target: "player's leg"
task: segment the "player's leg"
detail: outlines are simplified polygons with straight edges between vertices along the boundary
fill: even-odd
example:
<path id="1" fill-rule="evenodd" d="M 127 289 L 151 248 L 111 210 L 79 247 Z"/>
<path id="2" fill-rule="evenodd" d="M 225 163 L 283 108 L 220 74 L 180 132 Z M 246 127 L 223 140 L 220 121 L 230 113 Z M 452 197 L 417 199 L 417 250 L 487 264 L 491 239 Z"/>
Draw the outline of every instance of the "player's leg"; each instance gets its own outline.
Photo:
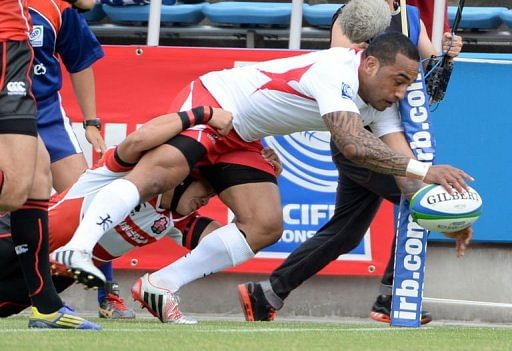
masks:
<path id="1" fill-rule="evenodd" d="M 56 94 L 46 99 L 37 103 L 37 120 L 38 132 L 41 137 L 50 156 L 51 168 L 51 172 L 53 180 L 53 188 L 59 193 L 63 191 L 74 183 L 87 168 L 87 164 L 76 136 L 62 106 L 60 96 Z"/>
<path id="2" fill-rule="evenodd" d="M 15 247 L 9 233 L 0 234 L 0 267 L 1 271 L 0 278 L 0 317 L 2 318 L 17 314 L 31 305 L 31 301 L 29 295 L 24 279 L 22 271 L 15 252 Z M 57 291 L 59 293 L 68 287 L 75 281 L 69 278 L 52 276 L 53 281 Z M 4 221 L 2 220 L 1 226 L 3 227 Z"/>
<path id="3" fill-rule="evenodd" d="M 11 227 L 7 228 L 7 232 L 4 231 L 3 220 L 2 223 L 2 230 L 3 234 L 0 234 L 0 317 L 3 318 L 18 313 L 29 306 L 31 304 L 25 284 L 20 266 L 15 252 L 14 245 L 9 232 Z"/>
<path id="4" fill-rule="evenodd" d="M 51 172 L 53 179 L 53 188 L 59 193 L 66 189 L 75 182 L 78 178 L 87 168 L 87 163 L 82 153 L 71 155 L 52 163 L 51 166 Z"/>
<path id="5" fill-rule="evenodd" d="M 313 236 L 291 253 L 281 266 L 272 272 L 269 280 L 259 283 L 250 282 L 239 286 L 240 297 L 247 320 L 268 320 L 273 318 L 273 309 L 280 309 L 283 305 L 283 300 L 288 296 L 290 292 L 319 271 L 341 254 L 348 252 L 359 244 L 375 215 L 381 202 L 381 195 L 391 189 L 396 189 L 393 177 L 385 177 L 381 179 L 380 175 L 352 164 L 333 148 L 333 158 L 338 169 L 343 176 L 339 179 L 334 216 Z"/>
<path id="6" fill-rule="evenodd" d="M 38 154 L 32 189 L 29 194 L 29 198 L 22 208 L 11 213 L 12 238 L 15 244 L 15 248 L 22 267 L 29 267 L 33 269 L 23 269 L 26 283 L 34 306 L 42 313 L 54 312 L 63 306 L 62 302 L 58 296 L 51 280 L 48 258 L 48 202 L 51 185 L 51 180 L 49 166 L 49 157 L 41 142 L 37 150 Z"/>
<path id="7" fill-rule="evenodd" d="M 105 232 L 113 228 L 127 217 L 132 210 L 141 202 L 145 201 L 158 194 L 173 188 L 181 182 L 190 172 L 190 167 L 187 159 L 181 151 L 173 146 L 165 144 L 146 153 L 143 157 L 126 177 L 115 180 L 98 191 L 84 215 L 80 224 L 70 241 L 63 247 L 59 249 L 52 255 L 56 261 L 71 268 L 79 281 L 89 286 L 99 286 L 105 283 L 105 277 L 93 264 L 91 259 L 93 248 Z"/>
<path id="8" fill-rule="evenodd" d="M 99 318 L 122 319 L 131 319 L 135 318 L 135 312 L 127 307 L 124 302 L 123 298 L 121 298 L 118 283 L 113 280 L 113 271 L 112 262 L 108 262 L 98 267 L 104 275 L 106 279 L 106 284 L 98 289 Z"/>

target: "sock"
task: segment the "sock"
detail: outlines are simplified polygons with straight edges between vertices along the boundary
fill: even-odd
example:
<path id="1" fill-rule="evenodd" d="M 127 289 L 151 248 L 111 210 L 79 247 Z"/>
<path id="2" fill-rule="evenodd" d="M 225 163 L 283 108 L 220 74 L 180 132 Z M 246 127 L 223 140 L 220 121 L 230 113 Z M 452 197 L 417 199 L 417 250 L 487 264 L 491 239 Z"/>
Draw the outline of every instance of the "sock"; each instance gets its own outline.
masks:
<path id="1" fill-rule="evenodd" d="M 113 273 L 112 262 L 106 262 L 106 263 L 98 267 L 99 269 L 104 275 L 107 281 L 112 281 L 113 279 Z M 106 299 L 106 291 L 104 286 L 102 286 L 98 288 L 98 292 L 97 296 L 98 300 L 98 303 L 100 303 Z"/>
<path id="2" fill-rule="evenodd" d="M 11 213 L 11 231 L 16 253 L 22 269 L 25 281 L 33 306 L 37 308 L 40 313 L 52 313 L 60 309 L 64 305 L 57 293 L 51 278 L 48 257 L 48 200 L 29 200 L 22 206 L 22 208 Z"/>
<path id="3" fill-rule="evenodd" d="M 89 205 L 85 214 L 79 226 L 75 232 L 72 238 L 63 248 L 67 249 L 84 250 L 88 252 L 92 252 L 93 248 L 103 235 L 103 234 L 123 221 L 135 207 L 139 204 L 140 198 L 139 193 L 135 185 L 130 181 L 123 179 L 117 179 L 100 190 Z"/>
<path id="4" fill-rule="evenodd" d="M 262 288 L 263 292 L 264 295 L 268 302 L 274 309 L 279 310 L 283 307 L 284 303 L 284 302 L 274 291 L 269 280 L 264 280 L 266 281 L 261 281 L 259 282 Z"/>
<path id="5" fill-rule="evenodd" d="M 220 271 L 226 268 L 235 266 L 250 259 L 255 255 L 249 246 L 245 238 L 233 222 L 214 231 L 202 239 L 194 250 L 168 266 L 150 275 L 151 282 L 156 286 L 168 289 L 175 292 L 188 283 L 195 280 Z"/>

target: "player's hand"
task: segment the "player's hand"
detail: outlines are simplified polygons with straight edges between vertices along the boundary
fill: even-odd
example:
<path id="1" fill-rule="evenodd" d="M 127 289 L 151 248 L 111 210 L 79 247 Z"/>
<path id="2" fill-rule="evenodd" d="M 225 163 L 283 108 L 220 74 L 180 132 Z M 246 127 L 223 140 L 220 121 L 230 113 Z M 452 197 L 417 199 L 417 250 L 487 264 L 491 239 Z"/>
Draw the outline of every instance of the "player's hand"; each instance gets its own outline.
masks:
<path id="1" fill-rule="evenodd" d="M 220 135 L 225 136 L 231 131 L 232 127 L 232 121 L 233 117 L 231 112 L 218 108 L 213 108 L 213 114 L 212 118 L 208 122 L 209 125 L 215 128 Z"/>
<path id="2" fill-rule="evenodd" d="M 278 156 L 276 152 L 271 148 L 266 148 L 262 150 L 262 155 L 265 160 L 271 164 L 275 171 L 277 176 L 281 174 L 283 169 L 281 161 Z"/>
<path id="3" fill-rule="evenodd" d="M 468 190 L 468 185 L 466 184 L 466 180 L 473 181 L 474 179 L 469 175 L 462 170 L 456 168 L 449 165 L 432 165 L 429 169 L 423 181 L 428 184 L 441 184 L 451 195 L 455 189 L 457 192 L 462 193 Z"/>
<path id="4" fill-rule="evenodd" d="M 442 44 L 443 42 L 443 52 L 446 52 L 449 57 L 452 58 L 457 57 L 461 51 L 463 43 L 462 42 L 462 38 L 449 32 L 445 32 L 443 35 Z M 453 36 L 453 40 L 452 42 L 452 38 Z"/>
<path id="5" fill-rule="evenodd" d="M 105 150 L 106 150 L 106 145 L 102 137 L 99 129 L 93 126 L 89 126 L 91 127 L 87 127 L 85 131 L 85 135 L 87 140 L 92 146 L 95 152 L 100 153 L 98 154 L 103 155 Z"/>
<path id="6" fill-rule="evenodd" d="M 469 244 L 472 238 L 473 231 L 472 227 L 468 227 L 468 228 L 455 232 L 449 233 L 442 233 L 447 237 L 452 238 L 456 240 L 456 253 L 457 257 L 463 257 L 465 252 L 465 250 Z"/>

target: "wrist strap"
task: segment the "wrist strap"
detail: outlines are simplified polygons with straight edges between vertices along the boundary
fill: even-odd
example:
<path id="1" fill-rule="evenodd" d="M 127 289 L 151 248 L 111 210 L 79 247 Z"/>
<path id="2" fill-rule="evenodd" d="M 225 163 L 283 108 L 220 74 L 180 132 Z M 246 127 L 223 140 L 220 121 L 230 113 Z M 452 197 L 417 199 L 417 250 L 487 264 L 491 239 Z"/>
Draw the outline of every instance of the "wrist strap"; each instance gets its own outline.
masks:
<path id="1" fill-rule="evenodd" d="M 423 180 L 427 174 L 430 167 L 430 165 L 426 163 L 421 162 L 414 159 L 410 159 L 407 166 L 406 171 L 406 176 L 409 177 L 421 180 Z"/>
<path id="2" fill-rule="evenodd" d="M 190 128 L 192 126 L 200 124 L 206 124 L 211 119 L 213 114 L 213 110 L 211 106 L 199 106 L 187 111 L 183 111 L 177 112 L 182 122 L 182 126 L 183 130 Z"/>

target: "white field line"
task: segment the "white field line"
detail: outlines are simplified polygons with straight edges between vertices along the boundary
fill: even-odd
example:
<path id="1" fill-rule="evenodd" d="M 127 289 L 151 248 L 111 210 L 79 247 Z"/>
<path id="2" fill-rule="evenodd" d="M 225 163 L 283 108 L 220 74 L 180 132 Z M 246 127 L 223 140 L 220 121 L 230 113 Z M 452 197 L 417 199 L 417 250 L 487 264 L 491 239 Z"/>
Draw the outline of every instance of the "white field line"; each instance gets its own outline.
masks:
<path id="1" fill-rule="evenodd" d="M 405 330 L 415 330 L 419 328 L 391 328 L 387 327 L 375 328 L 338 328 L 340 329 L 332 328 L 259 328 L 255 329 L 251 328 L 244 329 L 240 328 L 204 329 L 200 329 L 196 330 L 190 329 L 185 325 L 185 330 L 173 329 L 169 329 L 168 331 L 172 331 L 206 333 L 273 333 L 280 333 L 284 332 L 288 333 L 319 332 L 376 332 L 395 332 Z M 17 328 L 12 328 L 10 329 L 1 329 L 0 334 L 26 332 L 32 333 L 49 332 L 91 332 L 95 331 L 53 329 L 39 329 Z M 160 333 L 165 332 L 168 330 L 163 329 L 127 328 L 114 328 L 116 329 L 104 328 L 102 332 L 123 332 L 154 333 Z M 432 329 L 431 327 L 422 327 L 421 330 Z"/>
<path id="2" fill-rule="evenodd" d="M 504 303 L 490 302 L 480 301 L 466 300 L 454 299 L 436 298 L 432 298 L 424 297 L 422 301 L 437 304 L 449 304 L 456 305 L 479 306 L 485 307 L 506 308 L 512 308 L 512 303 Z"/>

